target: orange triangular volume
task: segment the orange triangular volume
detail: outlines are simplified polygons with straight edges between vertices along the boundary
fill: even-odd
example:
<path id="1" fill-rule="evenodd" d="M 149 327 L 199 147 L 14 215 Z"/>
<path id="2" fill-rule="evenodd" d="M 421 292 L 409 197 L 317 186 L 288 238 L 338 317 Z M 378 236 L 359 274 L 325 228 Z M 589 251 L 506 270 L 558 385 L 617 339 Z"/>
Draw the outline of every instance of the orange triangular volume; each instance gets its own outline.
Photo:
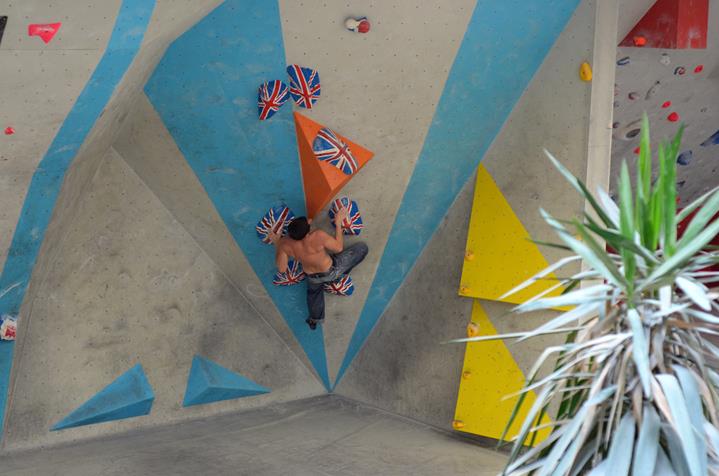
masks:
<path id="1" fill-rule="evenodd" d="M 353 175 L 347 175 L 329 163 L 318 160 L 314 154 L 312 145 L 318 131 L 325 127 L 296 112 L 294 114 L 299 153 L 300 157 L 304 188 L 307 213 L 308 218 L 314 218 L 317 213 L 324 208 L 351 178 L 358 173 L 361 169 L 374 155 L 371 151 L 349 140 L 335 131 L 339 138 L 348 145 L 358 165 L 358 169 Z"/>

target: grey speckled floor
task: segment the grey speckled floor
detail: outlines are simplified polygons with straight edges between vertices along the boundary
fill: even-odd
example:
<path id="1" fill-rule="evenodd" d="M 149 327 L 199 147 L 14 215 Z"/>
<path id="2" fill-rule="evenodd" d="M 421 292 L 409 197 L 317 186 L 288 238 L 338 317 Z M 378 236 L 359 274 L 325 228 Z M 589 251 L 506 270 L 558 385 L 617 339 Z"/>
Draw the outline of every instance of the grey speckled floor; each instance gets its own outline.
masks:
<path id="1" fill-rule="evenodd" d="M 30 452 L 0 454 L 0 475 L 51 475 L 76 476 L 119 475 L 273 475 L 311 476 L 343 475 L 470 475 L 478 476 L 496 474 L 502 467 L 504 456 L 412 421 L 404 419 L 334 396 L 323 396 L 234 414 L 84 443 Z"/>

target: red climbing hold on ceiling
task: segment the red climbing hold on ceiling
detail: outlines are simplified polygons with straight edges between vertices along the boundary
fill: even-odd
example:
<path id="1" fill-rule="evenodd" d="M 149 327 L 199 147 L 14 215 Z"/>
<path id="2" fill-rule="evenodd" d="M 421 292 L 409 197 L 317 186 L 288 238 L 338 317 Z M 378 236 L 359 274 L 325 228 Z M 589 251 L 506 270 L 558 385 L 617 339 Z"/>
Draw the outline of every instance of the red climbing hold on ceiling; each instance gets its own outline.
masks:
<path id="1" fill-rule="evenodd" d="M 354 18 L 350 17 L 345 20 L 345 24 L 346 28 L 350 31 L 362 33 L 367 33 L 370 29 L 370 23 L 366 17 Z"/>
<path id="2" fill-rule="evenodd" d="M 641 47 L 645 46 L 647 44 L 647 40 L 645 37 L 641 36 L 636 36 L 633 38 L 633 42 L 634 46 Z"/>
<path id="3" fill-rule="evenodd" d="M 700 64 L 701 65 L 697 65 L 694 70 L 694 73 L 701 73 L 703 71 L 704 67 L 704 66 Z"/>
<path id="4" fill-rule="evenodd" d="M 709 0 L 657 0 L 649 10 L 622 41 L 619 46 L 644 46 L 650 48 L 677 49 L 705 49 L 707 45 L 707 39 L 709 4 Z M 645 44 L 637 44 L 637 38 L 644 38 Z"/>
<path id="5" fill-rule="evenodd" d="M 60 22 L 56 23 L 46 24 L 30 24 L 28 27 L 28 36 L 39 36 L 44 43 L 48 44 L 53 38 L 61 26 Z"/>
<path id="6" fill-rule="evenodd" d="M 6 127 L 4 131 L 5 134 L 7 135 L 11 135 L 15 133 L 15 131 L 13 127 Z"/>
<path id="7" fill-rule="evenodd" d="M 670 101 L 665 101 L 662 105 L 661 107 L 667 109 L 665 108 L 669 108 L 672 104 L 672 102 Z"/>
<path id="8" fill-rule="evenodd" d="M 675 122 L 679 120 L 680 118 L 679 114 L 675 112 L 673 112 L 666 118 L 671 122 Z"/>

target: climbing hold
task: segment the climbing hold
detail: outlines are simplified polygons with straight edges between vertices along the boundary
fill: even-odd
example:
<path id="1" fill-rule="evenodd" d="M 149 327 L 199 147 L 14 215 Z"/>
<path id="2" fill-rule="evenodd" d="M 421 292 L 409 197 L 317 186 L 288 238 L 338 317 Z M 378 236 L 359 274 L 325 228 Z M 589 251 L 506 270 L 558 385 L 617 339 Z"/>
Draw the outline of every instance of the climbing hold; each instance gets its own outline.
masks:
<path id="1" fill-rule="evenodd" d="M 694 73 L 697 74 L 702 72 L 704 68 L 704 66 L 700 64 L 701 65 L 697 65 L 694 70 Z"/>
<path id="2" fill-rule="evenodd" d="M 28 27 L 28 36 L 36 36 L 40 37 L 45 44 L 48 44 L 53 38 L 61 26 L 60 22 L 56 23 L 46 24 L 30 24 Z"/>
<path id="3" fill-rule="evenodd" d="M 579 74 L 581 80 L 587 82 L 591 81 L 593 76 L 592 69 L 588 62 L 583 62 L 580 67 Z"/>
<path id="4" fill-rule="evenodd" d="M 15 129 L 12 127 L 9 126 L 4 129 L 4 134 L 7 135 L 12 135 L 15 133 Z"/>
<path id="5" fill-rule="evenodd" d="M 702 147 L 705 147 L 715 145 L 719 145 L 719 130 L 718 130 L 707 139 L 703 142 L 701 144 Z"/>
<path id="6" fill-rule="evenodd" d="M 637 136 L 641 131 L 641 129 L 639 128 L 634 128 L 636 129 L 632 129 L 627 132 L 626 131 L 625 138 L 627 139 L 631 139 Z"/>
<path id="7" fill-rule="evenodd" d="M 16 336 L 17 324 L 17 320 L 16 316 L 8 315 L 7 314 L 0 317 L 0 340 L 15 340 Z"/>
<path id="8" fill-rule="evenodd" d="M 453 420 L 452 423 L 452 427 L 456 430 L 458 430 L 464 428 L 465 426 L 464 422 L 460 420 Z"/>
<path id="9" fill-rule="evenodd" d="M 613 106 L 614 108 L 618 108 L 620 105 L 619 101 L 614 101 Z"/>
<path id="10" fill-rule="evenodd" d="M 672 104 L 672 102 L 670 101 L 665 101 L 662 105 L 661 107 L 667 109 L 665 108 L 669 108 Z"/>
<path id="11" fill-rule="evenodd" d="M 472 261 L 475 259 L 475 255 L 473 251 L 469 250 L 467 250 L 465 254 L 465 260 L 468 261 Z"/>
<path id="12" fill-rule="evenodd" d="M 479 325 L 473 322 L 470 322 L 467 326 L 466 330 L 467 336 L 468 337 L 475 337 L 479 336 L 480 332 L 480 330 Z"/>
<path id="13" fill-rule="evenodd" d="M 618 122 L 614 122 L 611 127 L 613 128 L 611 129 L 617 129 L 620 125 L 620 123 Z"/>
<path id="14" fill-rule="evenodd" d="M 701 113 L 706 113 L 708 111 L 708 107 L 702 107 L 700 110 Z"/>
<path id="15" fill-rule="evenodd" d="M 645 100 L 649 100 L 654 96 L 661 85 L 661 81 L 656 81 L 653 85 L 653 86 L 649 88 L 645 96 Z"/>
<path id="16" fill-rule="evenodd" d="M 630 63 L 630 59 L 629 55 L 618 60 L 616 64 L 619 66 L 624 66 L 629 64 Z"/>
<path id="17" fill-rule="evenodd" d="M 667 118 L 670 122 L 675 122 L 679 120 L 680 118 L 679 114 L 675 112 L 670 113 Z"/>
<path id="18" fill-rule="evenodd" d="M 290 78 L 290 94 L 297 105 L 304 108 L 311 109 L 320 97 L 321 93 L 320 77 L 316 70 L 294 64 L 287 67 L 287 72 Z"/>
<path id="19" fill-rule="evenodd" d="M 646 45 L 647 41 L 647 39 L 645 37 L 641 36 L 636 36 L 633 38 L 633 42 L 636 47 L 642 47 Z"/>
<path id="20" fill-rule="evenodd" d="M 464 371 L 462 375 L 462 377 L 464 380 L 468 380 L 471 376 L 472 375 L 470 371 Z"/>
<path id="21" fill-rule="evenodd" d="M 289 97 L 287 85 L 280 80 L 274 80 L 263 83 L 258 90 L 258 112 L 260 120 L 266 120 L 273 116 L 286 101 Z"/>
<path id="22" fill-rule="evenodd" d="M 467 295 L 470 293 L 471 289 L 467 286 L 461 285 L 460 288 L 460 295 Z"/>
<path id="23" fill-rule="evenodd" d="M 667 66 L 671 64 L 671 60 L 670 56 L 666 53 L 663 53 L 660 58 L 660 63 Z"/>
<path id="24" fill-rule="evenodd" d="M 272 283 L 277 286 L 289 286 L 298 284 L 305 279 L 306 275 L 303 270 L 301 263 L 289 258 L 287 270 L 286 272 L 276 272 Z"/>
<path id="25" fill-rule="evenodd" d="M 343 221 L 342 226 L 343 234 L 348 235 L 359 235 L 364 227 L 361 215 L 357 203 L 347 197 L 342 197 L 333 201 L 332 205 L 328 211 L 329 220 L 334 224 L 335 217 L 338 210 L 343 207 L 348 209 L 348 215 L 347 219 Z"/>
<path id="26" fill-rule="evenodd" d="M 370 29 L 370 23 L 366 17 L 354 18 L 350 17 L 345 20 L 345 24 L 346 28 L 350 31 L 361 33 L 367 33 Z"/>
<path id="27" fill-rule="evenodd" d="M 325 292 L 339 296 L 351 296 L 355 290 L 354 285 L 352 279 L 349 275 L 344 275 L 339 279 L 333 282 L 327 283 L 322 286 Z"/>
<path id="28" fill-rule="evenodd" d="M 324 127 L 318 131 L 312 145 L 313 151 L 315 156 L 318 160 L 327 162 L 339 169 L 346 175 L 351 175 L 358 170 L 358 164 L 351 151 L 348 145 L 343 142 L 331 129 Z"/>
<path id="29" fill-rule="evenodd" d="M 678 182 L 677 183 L 678 187 L 681 188 L 685 185 L 686 181 L 687 180 L 683 180 Z M 679 198 L 678 196 L 677 198 Z"/>
<path id="30" fill-rule="evenodd" d="M 286 206 L 277 206 L 269 209 L 269 210 L 261 219 L 256 226 L 256 231 L 258 236 L 263 243 L 271 244 L 270 233 L 275 233 L 282 236 L 286 234 L 287 227 L 295 216 L 293 212 Z"/>
<path id="31" fill-rule="evenodd" d="M 688 150 L 681 153 L 677 158 L 677 163 L 684 166 L 690 165 L 689 164 L 693 157 L 693 154 L 692 150 Z"/>
<path id="32" fill-rule="evenodd" d="M 8 17 L 6 16 L 0 16 L 0 44 L 2 41 L 2 39 L 5 27 L 6 27 Z"/>
<path id="33" fill-rule="evenodd" d="M 674 69 L 674 75 L 683 75 L 687 72 L 686 71 L 685 67 L 681 66 L 678 67 Z"/>
<path id="34" fill-rule="evenodd" d="M 628 95 L 629 100 L 635 100 L 639 98 L 639 93 L 637 92 L 630 92 Z"/>
<path id="35" fill-rule="evenodd" d="M 641 149 L 639 148 L 641 147 L 636 147 L 633 151 L 634 154 L 637 155 L 639 154 Z"/>

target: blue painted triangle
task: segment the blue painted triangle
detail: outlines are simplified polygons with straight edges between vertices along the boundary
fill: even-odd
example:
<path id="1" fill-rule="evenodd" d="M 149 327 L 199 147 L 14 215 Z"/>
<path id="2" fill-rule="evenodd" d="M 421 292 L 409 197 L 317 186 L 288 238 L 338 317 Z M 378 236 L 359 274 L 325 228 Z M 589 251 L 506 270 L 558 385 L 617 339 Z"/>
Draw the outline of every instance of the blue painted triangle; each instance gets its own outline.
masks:
<path id="1" fill-rule="evenodd" d="M 193 359 L 192 366 L 188 377 L 187 386 L 183 403 L 184 407 L 268 393 L 270 389 L 264 387 L 203 357 L 196 355 Z"/>
<path id="2" fill-rule="evenodd" d="M 145 415 L 150 412 L 154 398 L 154 394 L 141 365 L 137 364 L 84 403 L 62 420 L 52 427 L 52 431 L 91 424 Z"/>
<path id="3" fill-rule="evenodd" d="M 270 207 L 285 203 L 298 217 L 305 213 L 303 184 L 291 106 L 287 104 L 269 120 L 259 122 L 256 105 L 257 87 L 269 79 L 287 78 L 282 28 L 278 2 L 261 0 L 227 0 L 172 43 L 145 86 L 145 92 L 235 240 L 304 351 L 326 388 L 330 386 L 322 329 L 311 331 L 305 322 L 307 315 L 305 285 L 278 287 L 271 284 L 275 269 L 273 246 L 260 242 L 256 234 L 255 225 Z M 236 41 L 237 31 L 253 41 Z M 238 11 L 253 12 L 247 15 L 237 15 Z M 233 44 L 229 55 L 228 44 Z"/>

